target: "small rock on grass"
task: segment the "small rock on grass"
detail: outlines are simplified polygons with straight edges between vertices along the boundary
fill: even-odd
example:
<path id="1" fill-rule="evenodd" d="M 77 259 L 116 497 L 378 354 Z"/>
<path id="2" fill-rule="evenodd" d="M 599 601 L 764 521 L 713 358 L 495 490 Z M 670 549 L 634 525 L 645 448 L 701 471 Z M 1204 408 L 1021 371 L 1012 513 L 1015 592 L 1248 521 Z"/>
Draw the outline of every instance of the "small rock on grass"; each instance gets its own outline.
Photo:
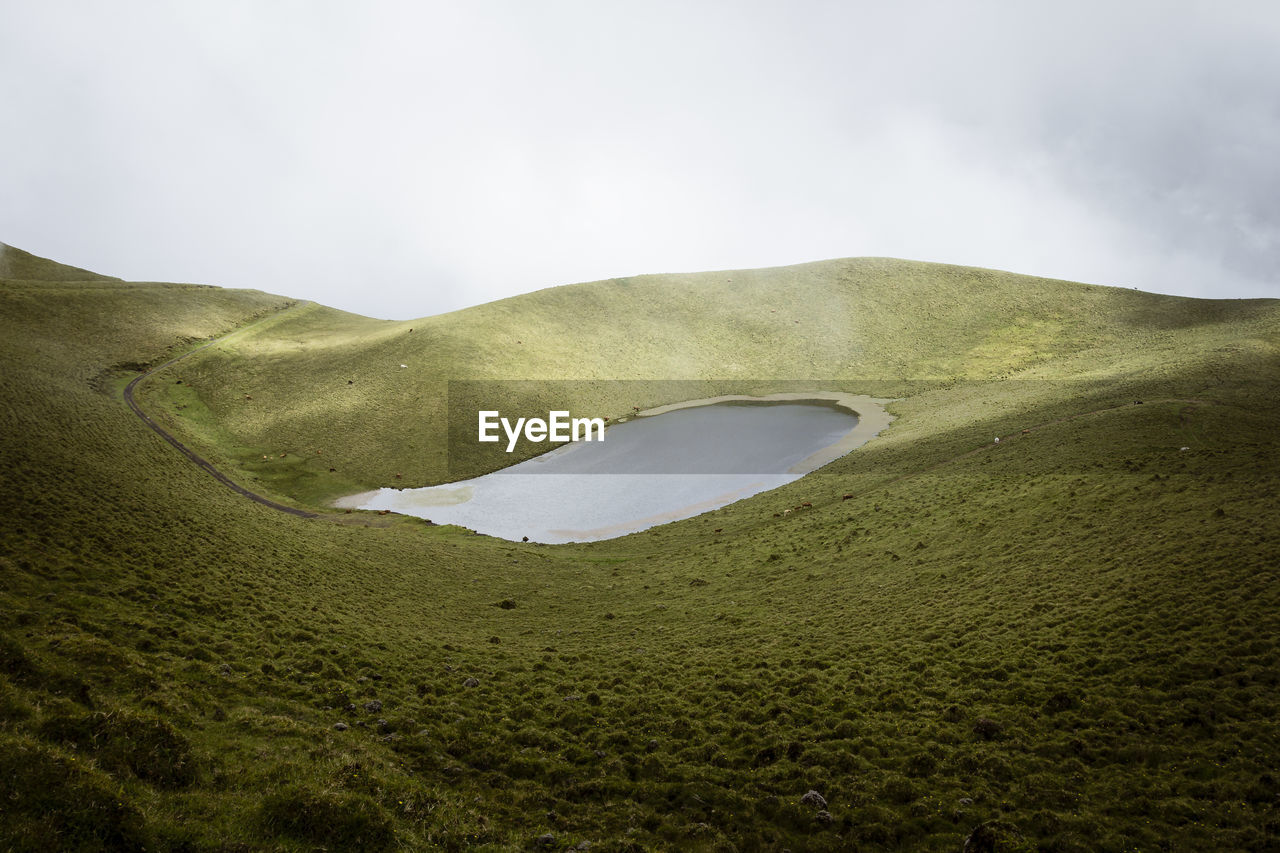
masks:
<path id="1" fill-rule="evenodd" d="M 811 805 L 821 810 L 825 810 L 828 804 L 824 797 L 817 791 L 812 789 L 803 795 L 800 801 L 801 805 Z"/>
<path id="2" fill-rule="evenodd" d="M 994 829 L 986 824 L 980 824 L 972 830 L 963 843 L 963 853 L 995 853 L 997 846 L 997 835 Z"/>

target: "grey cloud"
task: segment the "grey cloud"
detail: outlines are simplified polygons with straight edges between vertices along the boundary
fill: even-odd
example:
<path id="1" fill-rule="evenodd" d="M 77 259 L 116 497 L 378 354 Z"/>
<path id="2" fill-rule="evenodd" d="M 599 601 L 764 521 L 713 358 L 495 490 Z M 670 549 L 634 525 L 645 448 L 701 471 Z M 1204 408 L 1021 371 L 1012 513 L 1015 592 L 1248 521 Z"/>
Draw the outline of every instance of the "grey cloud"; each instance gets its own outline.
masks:
<path id="1" fill-rule="evenodd" d="M 380 317 L 430 314 L 545 286 L 634 273 L 755 266 L 851 255 L 895 255 L 1198 295 L 1277 295 L 1280 110 L 1280 25 L 1266 4 L 1079 3 L 1056 7 L 1023 3 L 651 2 L 638 7 L 582 2 L 452 4 L 62 3 L 18 0 L 0 34 L 0 77 L 7 85 L 0 138 L 0 239 L 38 253 L 130 278 L 192 280 L 290 293 Z"/>

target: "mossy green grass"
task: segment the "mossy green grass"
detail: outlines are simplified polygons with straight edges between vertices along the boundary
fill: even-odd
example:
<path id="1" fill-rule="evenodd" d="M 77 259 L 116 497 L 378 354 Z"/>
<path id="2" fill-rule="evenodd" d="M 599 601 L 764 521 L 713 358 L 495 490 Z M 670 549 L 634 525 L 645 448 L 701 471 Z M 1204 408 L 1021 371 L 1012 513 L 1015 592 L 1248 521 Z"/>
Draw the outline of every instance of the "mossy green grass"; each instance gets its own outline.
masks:
<path id="1" fill-rule="evenodd" d="M 0 286 L 0 471 L 0 840 L 14 850 L 568 849 L 589 841 L 593 850 L 958 850 L 975 829 L 1003 850 L 1264 850 L 1278 835 L 1280 534 L 1274 522 L 1280 467 L 1280 302 L 1190 300 L 964 268 L 875 259 L 836 261 L 772 270 L 647 277 L 558 288 L 424 320 L 381 322 L 255 291 L 103 281 L 34 259 Z M 613 379 L 685 380 L 705 393 L 786 390 L 795 382 L 891 399 L 895 422 L 876 440 L 790 485 L 695 518 L 607 542 L 553 546 L 512 543 L 408 519 L 324 511 L 327 500 L 350 489 L 435 483 L 493 460 L 446 458 L 446 393 L 449 380 L 522 379 L 557 400 L 619 412 L 674 401 L 621 399 Z M 119 391 L 137 373 L 243 327 L 149 379 L 139 396 L 147 410 L 244 484 L 325 513 L 305 520 L 258 505 L 215 482 L 136 419 Z"/>

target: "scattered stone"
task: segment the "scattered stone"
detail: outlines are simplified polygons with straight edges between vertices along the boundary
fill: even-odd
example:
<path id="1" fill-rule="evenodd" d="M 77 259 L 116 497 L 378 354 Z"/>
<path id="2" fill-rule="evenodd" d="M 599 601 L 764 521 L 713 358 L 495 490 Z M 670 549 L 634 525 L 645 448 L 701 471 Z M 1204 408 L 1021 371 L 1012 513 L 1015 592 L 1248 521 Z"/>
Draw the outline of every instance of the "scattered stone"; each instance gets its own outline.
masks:
<path id="1" fill-rule="evenodd" d="M 659 747 L 659 741 L 656 739 L 650 739 L 646 745 L 646 751 L 651 752 L 656 751 Z"/>
<path id="2" fill-rule="evenodd" d="M 834 819 L 830 812 L 825 810 L 820 810 L 815 815 L 815 821 L 820 824 L 826 825 L 830 825 Z"/>
<path id="3" fill-rule="evenodd" d="M 817 791 L 811 789 L 801 797 L 800 802 L 803 805 L 810 805 L 815 807 L 820 810 L 825 810 L 828 804 L 824 797 Z"/>
<path id="4" fill-rule="evenodd" d="M 478 687 L 480 683 L 478 679 L 474 677 L 468 677 L 463 683 L 464 688 L 474 688 Z"/>
<path id="5" fill-rule="evenodd" d="M 964 853 L 995 853 L 996 849 L 997 836 L 995 830 L 986 824 L 980 824 L 973 829 L 965 840 L 962 849 Z"/>
<path id="6" fill-rule="evenodd" d="M 344 722 L 336 722 L 332 728 L 337 731 L 345 731 L 349 729 L 349 725 Z"/>
<path id="7" fill-rule="evenodd" d="M 549 849 L 555 846 L 556 840 L 555 835 L 549 832 L 539 836 L 535 840 L 535 844 L 539 847 L 545 849 Z"/>
<path id="8" fill-rule="evenodd" d="M 357 706 L 353 703 L 348 703 L 344 706 L 343 710 L 349 713 L 354 713 L 358 710 Z"/>
<path id="9" fill-rule="evenodd" d="M 974 801 L 971 797 L 961 797 L 958 802 L 961 807 L 973 805 Z"/>
<path id="10" fill-rule="evenodd" d="M 380 733 L 386 734 L 392 732 L 392 725 L 385 719 L 378 719 L 375 724 L 377 727 Z"/>
<path id="11" fill-rule="evenodd" d="M 232 674 L 232 669 L 229 663 L 224 663 L 220 665 L 219 670 L 220 674 L 229 678 Z"/>
<path id="12" fill-rule="evenodd" d="M 369 713 L 375 713 L 380 712 L 383 708 L 383 704 L 378 700 L 372 700 L 364 703 L 364 710 Z"/>
<path id="13" fill-rule="evenodd" d="M 508 610 L 517 608 L 517 603 L 512 599 L 508 598 L 491 605 L 503 609 Z"/>

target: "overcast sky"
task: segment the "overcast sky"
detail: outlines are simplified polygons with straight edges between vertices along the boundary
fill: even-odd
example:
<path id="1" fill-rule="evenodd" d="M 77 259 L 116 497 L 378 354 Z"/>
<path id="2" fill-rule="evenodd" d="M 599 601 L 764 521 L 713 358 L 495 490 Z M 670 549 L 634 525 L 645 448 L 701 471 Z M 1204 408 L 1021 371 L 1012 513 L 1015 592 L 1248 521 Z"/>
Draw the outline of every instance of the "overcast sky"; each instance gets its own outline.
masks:
<path id="1" fill-rule="evenodd" d="M 383 318 L 433 314 L 547 286 L 633 274 L 768 266 L 847 256 L 877 255 L 956 263 L 1186 295 L 1280 297 L 1280 12 L 1276 2 L 929 2 L 502 0 L 479 2 L 228 2 L 5 0 L 0 26 L 0 240 L 46 257 L 131 279 L 185 281 L 265 289 Z"/>

